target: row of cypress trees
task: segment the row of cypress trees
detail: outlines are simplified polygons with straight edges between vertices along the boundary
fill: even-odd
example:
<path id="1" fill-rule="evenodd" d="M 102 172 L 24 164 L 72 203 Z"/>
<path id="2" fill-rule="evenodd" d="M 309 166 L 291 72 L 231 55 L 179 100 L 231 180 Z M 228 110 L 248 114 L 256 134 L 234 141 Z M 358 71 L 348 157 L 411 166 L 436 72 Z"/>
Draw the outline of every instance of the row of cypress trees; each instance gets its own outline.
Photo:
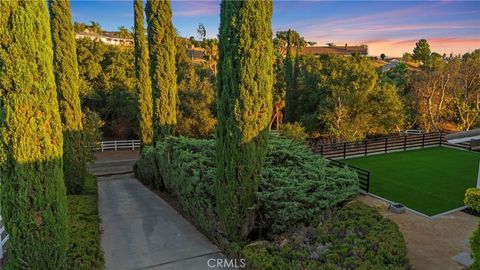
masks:
<path id="1" fill-rule="evenodd" d="M 49 0 L 50 18 L 46 1 L 0 1 L 1 18 L 0 22 L 0 131 L 1 213 L 5 221 L 5 226 L 10 236 L 9 245 L 9 257 L 7 269 L 63 269 L 67 251 L 66 202 L 66 193 L 76 194 L 81 192 L 86 174 L 86 151 L 84 145 L 82 119 L 78 85 L 79 76 L 77 64 L 75 40 L 69 0 Z"/>
<path id="2" fill-rule="evenodd" d="M 239 240 L 246 238 L 254 219 L 253 206 L 260 179 L 260 174 L 266 149 L 268 124 L 272 112 L 273 58 L 272 33 L 271 29 L 272 1 L 242 0 L 244 1 L 221 1 L 221 12 L 218 73 L 218 95 L 217 158 L 218 175 L 215 187 L 218 212 L 226 234 L 230 239 Z M 143 144 L 148 144 L 173 134 L 176 122 L 176 105 L 177 94 L 175 72 L 175 41 L 176 35 L 171 20 L 172 15 L 169 1 L 147 1 L 146 10 L 148 29 L 148 49 L 144 40 L 142 1 L 138 0 L 134 2 L 135 18 L 135 46 L 139 102 L 141 139 Z M 146 75 L 149 68 L 152 90 Z M 150 58 L 148 68 L 146 58 L 147 50 Z M 149 110 L 153 106 L 153 115 Z M 153 140 L 148 136 L 153 133 Z"/>

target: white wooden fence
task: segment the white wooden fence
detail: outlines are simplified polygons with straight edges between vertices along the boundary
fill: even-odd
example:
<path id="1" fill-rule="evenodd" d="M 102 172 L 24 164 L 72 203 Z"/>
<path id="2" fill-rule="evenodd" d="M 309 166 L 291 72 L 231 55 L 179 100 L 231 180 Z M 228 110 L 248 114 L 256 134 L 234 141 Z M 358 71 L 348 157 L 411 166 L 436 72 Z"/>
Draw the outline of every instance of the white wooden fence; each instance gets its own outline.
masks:
<path id="1" fill-rule="evenodd" d="M 8 240 L 9 240 L 9 236 L 6 231 L 4 226 L 2 216 L 0 216 L 0 259 L 2 259 L 4 255 L 4 247 Z"/>
<path id="2" fill-rule="evenodd" d="M 132 149 L 131 150 L 139 149 L 141 145 L 139 140 L 115 140 L 113 141 L 104 141 L 98 142 L 98 148 L 95 150 L 101 150 L 102 152 L 106 150 Z"/>

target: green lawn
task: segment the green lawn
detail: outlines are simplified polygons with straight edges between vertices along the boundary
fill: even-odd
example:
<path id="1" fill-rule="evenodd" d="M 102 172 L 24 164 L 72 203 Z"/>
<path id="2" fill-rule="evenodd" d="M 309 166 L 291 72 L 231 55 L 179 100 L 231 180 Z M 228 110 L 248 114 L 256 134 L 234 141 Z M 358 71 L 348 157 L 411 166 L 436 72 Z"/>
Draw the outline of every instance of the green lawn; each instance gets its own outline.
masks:
<path id="1" fill-rule="evenodd" d="M 392 201 L 401 203 L 410 208 L 431 216 L 446 211 L 463 206 L 463 200 L 466 188 L 475 187 L 480 157 L 479 153 L 440 147 L 385 154 L 358 158 L 346 159 L 344 162 L 370 171 L 370 192 Z"/>

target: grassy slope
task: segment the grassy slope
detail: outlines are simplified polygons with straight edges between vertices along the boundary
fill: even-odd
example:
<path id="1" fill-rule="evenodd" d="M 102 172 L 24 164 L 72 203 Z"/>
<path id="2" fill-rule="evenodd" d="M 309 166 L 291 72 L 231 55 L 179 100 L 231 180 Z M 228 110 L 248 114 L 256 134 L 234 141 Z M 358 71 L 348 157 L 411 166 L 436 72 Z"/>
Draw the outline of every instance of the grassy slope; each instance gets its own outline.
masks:
<path id="1" fill-rule="evenodd" d="M 345 162 L 371 171 L 371 192 L 389 200 L 402 203 L 408 207 L 429 215 L 433 215 L 459 207 L 463 206 L 463 200 L 466 189 L 476 185 L 480 154 L 446 148 L 431 148 L 427 149 L 393 153 L 345 160 Z"/>

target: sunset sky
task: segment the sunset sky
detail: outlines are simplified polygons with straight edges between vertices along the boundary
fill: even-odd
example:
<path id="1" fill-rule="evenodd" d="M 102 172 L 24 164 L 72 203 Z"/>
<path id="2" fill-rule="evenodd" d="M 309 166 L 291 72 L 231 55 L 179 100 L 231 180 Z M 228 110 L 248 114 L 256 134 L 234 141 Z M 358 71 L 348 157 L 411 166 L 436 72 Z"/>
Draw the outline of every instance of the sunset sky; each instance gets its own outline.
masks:
<path id="1" fill-rule="evenodd" d="M 346 43 L 353 45 L 365 44 L 369 46 L 369 54 L 376 55 L 383 53 L 389 56 L 401 56 L 403 52 L 411 52 L 417 40 L 425 37 L 429 42 L 433 51 L 441 53 L 463 53 L 480 47 L 480 1 L 325 1 L 316 1 L 274 1 L 274 7 L 272 23 L 273 31 L 286 30 L 290 28 L 296 30 L 308 40 L 317 42 L 321 45 L 331 42 L 342 46 Z M 218 34 L 219 21 L 220 1 L 172 1 L 173 19 L 174 25 L 183 37 L 196 36 L 196 29 L 199 23 L 203 23 L 207 30 L 207 36 L 214 37 Z M 130 29 L 133 25 L 133 5 L 131 1 L 71 1 L 73 21 L 88 22 L 92 20 L 99 22 L 105 30 L 114 30 L 119 26 L 124 25 Z"/>

